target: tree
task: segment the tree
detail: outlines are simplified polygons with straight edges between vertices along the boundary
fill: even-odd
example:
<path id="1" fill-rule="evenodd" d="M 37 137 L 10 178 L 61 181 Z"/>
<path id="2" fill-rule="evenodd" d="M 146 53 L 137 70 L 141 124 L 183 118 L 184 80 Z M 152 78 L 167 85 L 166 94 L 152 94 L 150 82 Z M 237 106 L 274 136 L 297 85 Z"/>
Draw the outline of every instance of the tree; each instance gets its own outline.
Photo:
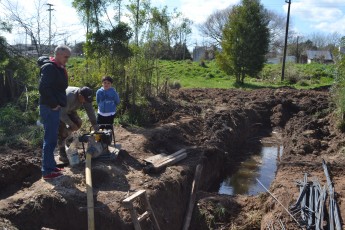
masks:
<path id="1" fill-rule="evenodd" d="M 214 45 L 219 46 L 220 46 L 222 39 L 222 32 L 226 23 L 228 22 L 229 16 L 232 12 L 232 7 L 229 7 L 223 10 L 218 10 L 213 13 L 207 17 L 206 21 L 202 24 L 198 26 L 199 29 L 202 35 L 210 39 Z"/>
<path id="2" fill-rule="evenodd" d="M 97 30 L 96 31 L 96 32 L 100 31 L 102 24 L 100 19 L 106 11 L 106 6 L 113 0 L 95 0 L 97 1 L 91 0 L 73 0 L 72 5 L 76 10 L 81 18 L 83 23 L 86 25 L 86 37 L 90 33 L 94 32 L 93 29 Z"/>
<path id="3" fill-rule="evenodd" d="M 19 38 L 25 38 L 25 42 L 27 44 L 27 39 L 31 42 L 37 55 L 50 52 L 50 46 L 48 46 L 52 40 L 56 41 L 61 40 L 65 37 L 67 33 L 58 33 L 55 26 L 49 24 L 48 15 L 48 7 L 45 0 L 35 0 L 31 2 L 35 7 L 35 11 L 31 13 L 13 1 L 9 0 L 4 0 L 2 5 L 6 11 L 5 15 L 7 19 L 11 21 L 13 28 L 15 28 Z M 50 33 L 48 32 L 50 27 L 53 31 Z M 24 43 L 24 42 L 17 42 L 18 43 Z"/>
<path id="4" fill-rule="evenodd" d="M 284 45 L 285 32 L 286 20 L 285 16 L 281 15 L 278 14 L 272 11 L 267 11 L 268 17 L 270 21 L 269 20 L 269 25 L 268 25 L 270 33 L 270 42 L 269 49 L 271 53 L 275 55 L 283 49 Z M 289 32 L 289 33 L 291 37 L 291 32 Z"/>
<path id="5" fill-rule="evenodd" d="M 179 59 L 184 58 L 186 54 L 182 48 L 184 46 L 186 46 L 186 42 L 188 37 L 191 33 L 191 29 L 192 21 L 181 16 L 183 15 L 175 10 L 169 14 L 167 6 L 161 9 L 161 10 L 155 7 L 151 8 L 151 18 L 149 21 L 149 28 L 147 32 L 147 41 L 149 44 L 145 46 L 150 48 L 150 50 L 144 52 L 153 54 L 154 57 L 165 59 L 174 59 L 179 55 Z M 181 55 L 175 52 L 181 51 Z M 156 55 L 152 53 L 156 51 Z M 175 47 L 182 47 L 180 48 Z"/>
<path id="6" fill-rule="evenodd" d="M 49 27 L 42 18 L 43 10 L 43 2 L 40 0 L 34 2 L 36 9 L 35 15 L 28 15 L 25 11 L 25 9 L 21 9 L 16 5 L 11 2 L 12 1 L 7 0 L 2 4 L 7 11 L 7 16 L 18 29 L 18 31 L 23 31 L 23 33 L 27 35 L 31 39 L 31 43 L 35 46 L 36 52 L 40 55 L 46 50 L 41 50 L 43 44 L 48 44 L 48 36 L 47 31 L 43 30 L 44 25 L 47 29 Z"/>
<path id="7" fill-rule="evenodd" d="M 10 32 L 11 32 L 11 26 L 0 18 L 0 63 L 6 59 L 8 55 L 8 52 L 6 48 L 6 41 L 5 37 L 1 36 L 1 31 Z M 0 72 L 1 70 L 1 64 L 0 66 Z"/>
<path id="8" fill-rule="evenodd" d="M 216 11 L 209 16 L 204 23 L 198 26 L 200 33 L 211 41 L 211 45 L 215 45 L 216 47 L 220 47 L 222 39 L 224 26 L 229 21 L 229 16 L 233 10 L 231 5 L 225 9 Z M 279 50 L 283 47 L 285 32 L 285 23 L 286 21 L 285 16 L 276 13 L 272 11 L 267 10 L 266 13 L 269 20 L 268 26 L 270 33 L 270 52 L 275 53 L 279 52 Z"/>
<path id="9" fill-rule="evenodd" d="M 177 43 L 173 48 L 174 54 L 174 60 L 179 60 L 192 59 L 191 55 L 188 49 L 185 44 L 181 44 Z"/>
<path id="10" fill-rule="evenodd" d="M 83 47 L 85 44 L 85 42 L 79 42 L 75 44 L 73 48 L 73 52 L 77 54 L 78 55 L 82 55 L 84 53 L 83 48 Z"/>
<path id="11" fill-rule="evenodd" d="M 120 23 L 121 21 L 122 12 L 121 14 L 122 7 L 122 0 L 114 0 L 115 5 L 114 9 L 116 13 L 114 17 L 117 22 Z"/>
<path id="12" fill-rule="evenodd" d="M 237 84 L 238 83 L 243 85 L 245 76 L 255 77 L 262 69 L 265 61 L 265 56 L 268 51 L 269 41 L 269 32 L 268 25 L 269 21 L 267 16 L 267 12 L 261 4 L 259 0 L 242 0 L 241 4 L 233 8 L 233 13 L 229 15 L 229 21 L 224 27 L 222 44 L 222 52 L 217 55 L 217 61 L 221 68 L 229 75 L 235 75 Z"/>
<path id="13" fill-rule="evenodd" d="M 148 0 L 130 0 L 130 4 L 126 6 L 129 12 L 129 17 L 130 21 L 134 28 L 134 33 L 135 43 L 138 47 L 139 45 L 139 39 L 140 33 L 143 28 L 143 26 L 148 20 L 149 12 L 151 7 L 150 5 L 150 1 Z"/>
<path id="14" fill-rule="evenodd" d="M 0 32 L 3 31 L 7 32 L 11 32 L 12 27 L 11 26 L 10 24 L 4 21 L 0 18 Z"/>

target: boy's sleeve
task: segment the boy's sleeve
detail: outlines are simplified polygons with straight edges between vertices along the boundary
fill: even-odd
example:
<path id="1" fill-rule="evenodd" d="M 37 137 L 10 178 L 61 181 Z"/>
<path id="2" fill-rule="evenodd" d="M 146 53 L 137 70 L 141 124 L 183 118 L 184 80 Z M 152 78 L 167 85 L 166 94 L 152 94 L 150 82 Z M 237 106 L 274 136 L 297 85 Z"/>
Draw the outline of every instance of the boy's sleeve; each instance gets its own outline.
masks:
<path id="1" fill-rule="evenodd" d="M 96 95 L 96 101 L 98 105 L 101 101 L 102 99 L 102 97 L 100 91 L 101 90 L 97 90 Z"/>

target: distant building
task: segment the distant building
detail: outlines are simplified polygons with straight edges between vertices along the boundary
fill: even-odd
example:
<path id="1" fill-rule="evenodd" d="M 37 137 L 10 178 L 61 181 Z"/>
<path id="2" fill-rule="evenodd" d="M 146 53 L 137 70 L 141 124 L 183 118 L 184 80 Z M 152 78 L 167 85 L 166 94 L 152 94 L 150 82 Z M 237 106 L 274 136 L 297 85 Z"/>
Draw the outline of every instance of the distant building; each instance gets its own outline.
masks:
<path id="1" fill-rule="evenodd" d="M 339 51 L 341 54 L 345 54 L 345 47 L 339 47 Z"/>
<path id="2" fill-rule="evenodd" d="M 204 60 L 213 60 L 215 57 L 215 53 L 216 51 L 220 51 L 220 49 L 214 46 L 209 47 L 203 46 L 195 46 L 193 50 L 193 57 L 192 55 L 193 61 L 197 62 L 203 59 Z"/>
<path id="3" fill-rule="evenodd" d="M 283 62 L 283 58 L 281 55 L 280 57 L 276 57 L 268 58 L 266 62 L 268 64 L 278 64 Z M 294 56 L 286 56 L 285 62 L 296 63 L 296 57 Z"/>
<path id="4" fill-rule="evenodd" d="M 328 63 L 333 63 L 333 59 L 332 55 L 330 51 L 312 50 L 308 50 L 306 51 L 307 57 L 307 63 L 309 64 L 314 62 L 327 64 Z"/>
<path id="5" fill-rule="evenodd" d="M 43 45 L 37 46 L 33 44 L 18 44 L 11 46 L 19 53 L 20 53 L 25 56 L 32 57 L 37 57 L 43 55 L 48 56 L 49 54 L 49 46 L 47 45 Z M 38 48 L 40 52 L 37 52 L 37 48 Z"/>

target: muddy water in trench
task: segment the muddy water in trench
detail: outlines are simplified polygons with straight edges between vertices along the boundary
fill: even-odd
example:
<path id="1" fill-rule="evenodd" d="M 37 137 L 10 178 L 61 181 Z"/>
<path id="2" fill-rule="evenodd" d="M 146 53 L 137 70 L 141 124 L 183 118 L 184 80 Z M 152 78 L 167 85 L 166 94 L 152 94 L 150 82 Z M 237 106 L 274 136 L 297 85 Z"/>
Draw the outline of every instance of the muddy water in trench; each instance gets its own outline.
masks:
<path id="1" fill-rule="evenodd" d="M 276 171 L 277 167 L 277 161 L 283 152 L 283 146 L 278 143 L 269 143 L 262 141 L 262 147 L 260 152 L 252 154 L 250 158 L 245 161 L 241 163 L 239 170 L 232 175 L 225 178 L 221 184 L 218 193 L 221 194 L 234 195 L 238 194 L 249 195 L 256 195 L 261 192 L 265 192 L 265 189 L 255 180 L 257 179 L 268 189 L 275 176 Z"/>

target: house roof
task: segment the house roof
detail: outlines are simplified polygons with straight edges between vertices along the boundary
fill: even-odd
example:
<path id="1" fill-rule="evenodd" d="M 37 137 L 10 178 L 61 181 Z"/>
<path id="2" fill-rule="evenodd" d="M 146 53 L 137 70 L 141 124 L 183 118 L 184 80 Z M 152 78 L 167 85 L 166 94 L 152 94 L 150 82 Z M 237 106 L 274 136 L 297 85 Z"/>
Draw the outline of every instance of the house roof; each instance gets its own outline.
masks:
<path id="1" fill-rule="evenodd" d="M 333 60 L 332 56 L 330 52 L 330 51 L 311 50 L 307 50 L 306 52 L 307 54 L 307 58 L 310 59 L 310 60 L 323 58 L 325 60 Z"/>

